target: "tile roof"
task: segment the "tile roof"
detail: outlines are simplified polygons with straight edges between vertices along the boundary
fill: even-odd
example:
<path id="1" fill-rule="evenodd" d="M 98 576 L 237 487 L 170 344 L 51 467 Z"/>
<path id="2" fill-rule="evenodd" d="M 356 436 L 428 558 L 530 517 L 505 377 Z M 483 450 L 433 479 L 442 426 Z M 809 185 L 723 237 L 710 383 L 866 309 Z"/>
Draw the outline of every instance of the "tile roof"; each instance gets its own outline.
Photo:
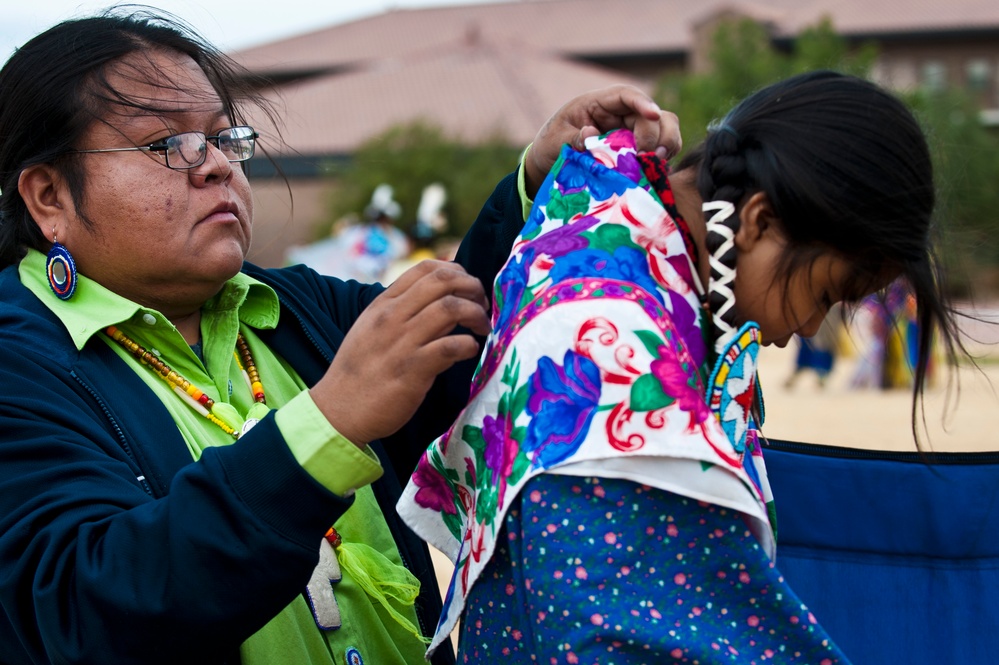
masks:
<path id="1" fill-rule="evenodd" d="M 645 87 L 646 83 L 578 60 L 583 56 L 662 54 L 682 55 L 690 48 L 694 27 L 724 11 L 733 10 L 770 23 L 778 36 L 791 36 L 828 14 L 840 35 L 852 36 L 957 32 L 988 29 L 999 33 L 999 0 L 665 0 L 526 0 L 418 9 L 396 9 L 362 19 L 328 27 L 233 53 L 236 60 L 253 71 L 271 75 L 309 73 L 313 77 L 276 86 L 266 93 L 277 100 L 285 145 L 270 143 L 277 154 L 331 155 L 352 152 L 361 142 L 395 125 L 424 117 L 442 126 L 448 134 L 474 142 L 501 131 L 513 145 L 525 145 L 559 104 L 582 92 L 619 81 Z M 276 135 L 262 118 L 253 120 L 266 136 Z"/>
<path id="2" fill-rule="evenodd" d="M 246 66 L 257 71 L 307 70 L 421 51 L 446 41 L 463 39 L 477 33 L 497 43 L 520 43 L 563 55 L 587 55 L 656 52 L 685 52 L 690 46 L 691 27 L 717 11 L 733 8 L 772 20 L 779 34 L 790 36 L 828 14 L 840 34 L 855 35 L 986 29 L 999 30 L 999 1 L 995 0 L 722 0 L 531 0 L 415 9 L 397 9 L 240 51 L 233 55 Z"/>
<path id="3" fill-rule="evenodd" d="M 269 93 L 275 97 L 282 122 L 281 133 L 288 147 L 302 154 L 332 154 L 352 152 L 360 143 L 394 125 L 425 117 L 444 128 L 449 135 L 475 142 L 500 133 L 514 145 L 527 145 L 547 118 L 568 99 L 592 89 L 616 83 L 629 83 L 643 88 L 643 82 L 595 66 L 573 62 L 525 47 L 502 47 L 486 42 L 471 44 L 455 42 L 404 57 L 384 57 L 354 71 L 284 85 Z M 265 136 L 275 136 L 262 117 L 252 120 Z M 287 154 L 290 150 L 277 148 L 277 152 Z"/>

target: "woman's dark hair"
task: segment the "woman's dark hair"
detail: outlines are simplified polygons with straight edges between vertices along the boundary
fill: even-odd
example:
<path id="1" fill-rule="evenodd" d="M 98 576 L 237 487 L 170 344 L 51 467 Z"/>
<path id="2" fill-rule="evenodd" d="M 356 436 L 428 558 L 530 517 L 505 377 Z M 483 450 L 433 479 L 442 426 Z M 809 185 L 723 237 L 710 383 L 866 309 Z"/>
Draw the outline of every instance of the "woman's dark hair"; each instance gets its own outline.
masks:
<path id="1" fill-rule="evenodd" d="M 767 87 L 747 97 L 710 130 L 706 140 L 679 164 L 676 170 L 697 167 L 697 186 L 703 201 L 726 200 L 738 206 L 749 194 L 764 192 L 788 240 L 774 279 L 784 279 L 830 250 L 846 260 L 853 269 L 844 293 L 849 301 L 886 286 L 891 278 L 903 278 L 917 299 L 919 340 L 914 386 L 913 429 L 916 435 L 916 408 L 924 386 L 934 333 L 938 331 L 951 360 L 962 347 L 931 240 L 935 192 L 931 159 L 926 139 L 915 117 L 898 98 L 866 80 L 829 71 L 817 71 L 796 76 Z"/>
<path id="2" fill-rule="evenodd" d="M 202 69 L 234 124 L 244 124 L 240 106 L 247 101 L 260 102 L 253 92 L 254 82 L 249 75 L 178 19 L 143 8 L 119 6 L 94 17 L 65 21 L 34 37 L 14 53 L 0 71 L 0 195 L 0 269 L 19 262 L 28 247 L 46 251 L 49 243 L 30 216 L 17 188 L 19 174 L 30 165 L 48 163 L 56 167 L 67 182 L 76 207 L 82 209 L 84 178 L 79 155 L 70 152 L 90 125 L 109 116 L 117 106 L 121 111 L 136 110 L 156 113 L 170 110 L 152 107 L 148 100 L 127 98 L 109 82 L 112 68 L 126 56 L 166 50 L 189 56 Z"/>

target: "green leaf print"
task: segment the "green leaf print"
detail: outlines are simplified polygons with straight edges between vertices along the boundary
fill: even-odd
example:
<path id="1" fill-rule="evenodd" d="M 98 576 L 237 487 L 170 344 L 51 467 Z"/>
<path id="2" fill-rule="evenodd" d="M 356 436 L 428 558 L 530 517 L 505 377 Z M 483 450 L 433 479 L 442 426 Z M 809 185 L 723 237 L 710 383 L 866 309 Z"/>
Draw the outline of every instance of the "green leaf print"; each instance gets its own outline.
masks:
<path id="1" fill-rule="evenodd" d="M 486 443 L 482 434 L 482 429 L 469 425 L 465 425 L 462 431 L 462 437 L 465 441 L 474 451 L 479 452 L 484 451 L 486 447 Z"/>
<path id="2" fill-rule="evenodd" d="M 511 420 L 515 420 L 519 415 L 525 411 L 528 398 L 528 388 L 526 383 L 518 389 L 513 394 L 510 414 Z"/>
<path id="3" fill-rule="evenodd" d="M 545 209 L 547 215 L 551 219 L 571 220 L 575 215 L 588 213 L 589 209 L 591 197 L 589 192 L 585 190 L 568 195 L 564 195 L 553 193 Z"/>
<path id="4" fill-rule="evenodd" d="M 501 381 L 504 384 L 512 388 L 515 387 L 519 374 L 519 362 L 516 349 L 514 349 L 510 359 L 504 367 L 503 374 Z"/>
<path id="5" fill-rule="evenodd" d="M 476 516 L 490 516 L 494 520 L 497 506 L 498 492 L 494 484 L 488 488 L 484 488 L 478 494 L 476 502 Z M 478 520 L 477 521 L 483 522 L 486 520 Z"/>
<path id="6" fill-rule="evenodd" d="M 531 463 L 527 456 L 524 452 L 518 452 L 513 463 L 511 473 L 507 480 L 509 485 L 516 485 L 530 467 Z"/>
<path id="7" fill-rule="evenodd" d="M 632 241 L 630 233 L 628 229 L 621 225 L 615 224 L 604 224 L 594 229 L 580 234 L 589 240 L 591 248 L 602 249 L 613 255 L 615 250 L 619 247 L 631 247 L 637 249 L 641 249 L 637 244 Z"/>
<path id="8" fill-rule="evenodd" d="M 652 356 L 654 358 L 659 358 L 659 347 L 666 345 L 661 336 L 653 331 L 645 330 L 636 330 L 634 332 Z"/>
<path id="9" fill-rule="evenodd" d="M 658 378 L 651 374 L 646 374 L 639 377 L 632 385 L 630 397 L 630 409 L 635 412 L 650 411 L 668 406 L 674 402 L 675 398 L 665 394 Z"/>
<path id="10" fill-rule="evenodd" d="M 512 429 L 511 436 L 514 440 L 516 440 L 519 444 L 523 444 L 526 438 L 527 428 L 523 426 L 516 426 Z"/>
<path id="11" fill-rule="evenodd" d="M 441 512 L 442 519 L 449 532 L 459 543 L 463 538 L 462 530 L 464 522 L 462 515 L 466 512 L 462 509 L 461 514 L 452 514 L 445 512 Z"/>
<path id="12" fill-rule="evenodd" d="M 474 469 L 482 469 L 486 467 L 485 460 L 485 452 L 487 444 L 483 436 L 481 428 L 466 425 L 462 431 L 463 438 L 472 450 L 475 456 L 474 465 Z M 466 484 L 473 486 L 476 484 L 466 467 Z"/>

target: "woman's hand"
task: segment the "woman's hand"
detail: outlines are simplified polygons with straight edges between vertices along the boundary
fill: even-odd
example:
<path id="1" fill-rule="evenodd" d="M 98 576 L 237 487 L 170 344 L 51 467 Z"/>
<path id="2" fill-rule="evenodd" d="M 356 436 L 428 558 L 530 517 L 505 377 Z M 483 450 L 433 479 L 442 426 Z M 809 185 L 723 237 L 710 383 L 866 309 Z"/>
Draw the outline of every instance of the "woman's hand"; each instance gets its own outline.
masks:
<path id="1" fill-rule="evenodd" d="M 311 390 L 313 400 L 338 432 L 359 446 L 394 433 L 412 417 L 437 375 L 459 361 L 476 357 L 480 351 L 478 342 L 469 334 L 450 334 L 459 324 L 481 335 L 489 334 L 490 326 L 484 290 L 479 280 L 467 274 L 460 265 L 439 261 L 424 261 L 405 272 L 364 310 L 350 329 L 326 374 Z"/>
<path id="2" fill-rule="evenodd" d="M 615 85 L 580 95 L 562 106 L 545 124 L 537 134 L 525 160 L 525 176 L 528 196 L 533 199 L 538 189 L 556 160 L 563 144 L 568 143 L 578 150 L 583 149 L 585 139 L 614 129 L 626 127 L 634 132 L 638 151 L 655 152 L 665 159 L 678 153 L 683 146 L 676 114 L 661 110 L 651 98 L 639 89 L 629 85 Z"/>

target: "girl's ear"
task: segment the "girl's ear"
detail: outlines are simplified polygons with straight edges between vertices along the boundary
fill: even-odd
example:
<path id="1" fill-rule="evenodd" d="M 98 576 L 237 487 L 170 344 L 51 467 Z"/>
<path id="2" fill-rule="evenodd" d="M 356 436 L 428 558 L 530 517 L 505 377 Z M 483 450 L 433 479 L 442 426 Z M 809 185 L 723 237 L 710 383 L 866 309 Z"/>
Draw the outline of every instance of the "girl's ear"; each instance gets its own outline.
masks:
<path id="1" fill-rule="evenodd" d="M 68 185 L 58 171 L 49 164 L 38 164 L 26 168 L 20 173 L 18 181 L 18 190 L 31 216 L 46 238 L 50 238 L 54 230 L 56 236 L 65 240 L 67 229 L 74 227 L 70 223 L 75 215 L 75 209 Z"/>
<path id="2" fill-rule="evenodd" d="M 750 250 L 759 240 L 776 232 L 780 227 L 777 218 L 765 193 L 760 191 L 751 195 L 742 206 L 740 213 L 740 225 L 735 235 L 734 240 L 737 250 L 741 252 Z"/>

